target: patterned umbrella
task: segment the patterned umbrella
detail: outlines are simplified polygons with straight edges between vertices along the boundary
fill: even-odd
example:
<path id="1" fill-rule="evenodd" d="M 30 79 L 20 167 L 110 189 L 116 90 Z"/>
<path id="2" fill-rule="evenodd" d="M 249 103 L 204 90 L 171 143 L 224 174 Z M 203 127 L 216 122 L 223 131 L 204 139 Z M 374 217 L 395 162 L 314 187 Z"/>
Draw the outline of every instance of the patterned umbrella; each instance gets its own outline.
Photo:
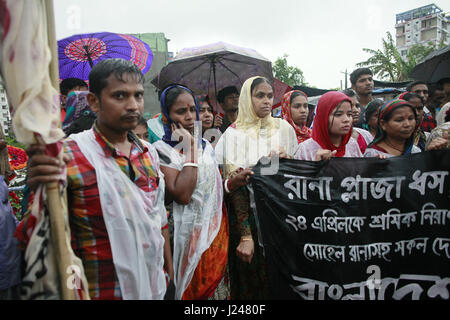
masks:
<path id="1" fill-rule="evenodd" d="M 112 58 L 121 58 L 132 62 L 138 66 L 144 74 L 150 69 L 153 58 L 153 53 L 148 45 L 135 37 L 130 35 L 102 32 L 103 33 L 78 34 L 58 41 L 58 51 L 60 79 L 72 78 L 79 78 L 83 80 L 88 80 L 90 71 L 95 64 L 102 60 Z"/>
<path id="2" fill-rule="evenodd" d="M 221 42 L 204 46 L 184 49 L 167 65 L 163 68 L 159 74 L 152 82 L 155 86 L 161 89 L 172 83 L 176 83 L 188 86 L 195 94 L 203 94 L 208 93 L 213 97 L 217 97 L 217 92 L 225 87 L 235 85 L 239 90 L 245 81 L 252 76 L 263 76 L 273 81 L 272 67 L 271 62 L 252 49 L 244 48 Z M 214 95 L 210 94 L 212 91 Z"/>

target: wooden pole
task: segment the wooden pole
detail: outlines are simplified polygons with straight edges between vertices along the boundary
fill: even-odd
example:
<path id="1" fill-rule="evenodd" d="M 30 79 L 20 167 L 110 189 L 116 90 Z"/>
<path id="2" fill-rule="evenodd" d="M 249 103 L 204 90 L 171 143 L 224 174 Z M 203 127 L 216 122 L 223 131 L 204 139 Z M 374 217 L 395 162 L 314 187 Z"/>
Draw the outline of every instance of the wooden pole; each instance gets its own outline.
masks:
<path id="1" fill-rule="evenodd" d="M 65 226 L 69 224 L 64 221 L 67 219 L 67 208 L 66 193 L 60 194 L 59 184 L 55 182 L 47 184 L 47 200 L 50 216 L 52 241 L 55 251 L 59 274 L 62 298 L 65 300 L 75 300 L 75 295 L 74 290 L 68 287 L 70 274 L 71 257 L 67 241 Z M 49 68 L 49 73 L 51 82 L 54 88 L 59 92 L 59 72 L 58 63 L 56 33 L 55 28 L 53 0 L 44 0 L 47 25 L 48 45 L 51 52 L 51 62 Z"/>
<path id="2" fill-rule="evenodd" d="M 50 79 L 54 88 L 59 92 L 59 76 L 58 57 L 56 36 L 54 10 L 53 4 L 53 0 L 45 0 L 45 5 L 47 26 L 48 44 L 52 57 L 49 69 Z"/>

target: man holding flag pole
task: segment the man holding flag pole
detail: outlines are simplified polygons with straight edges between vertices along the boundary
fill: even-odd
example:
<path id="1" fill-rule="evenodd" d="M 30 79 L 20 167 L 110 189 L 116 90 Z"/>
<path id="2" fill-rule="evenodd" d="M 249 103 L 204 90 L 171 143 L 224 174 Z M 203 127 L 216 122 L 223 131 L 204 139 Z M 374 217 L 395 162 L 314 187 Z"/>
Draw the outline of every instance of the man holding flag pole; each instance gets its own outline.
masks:
<path id="1" fill-rule="evenodd" d="M 47 153 L 61 157 L 61 143 L 59 142 L 64 136 L 60 123 L 57 86 L 58 70 L 56 55 L 54 22 L 52 1 L 21 1 L 0 0 L 1 32 L 0 52 L 1 60 L 1 70 L 10 103 L 14 109 L 13 128 L 18 141 L 24 144 L 40 143 L 47 146 Z M 30 240 L 24 254 L 25 274 L 22 279 L 22 298 L 44 298 L 63 299 L 88 298 L 86 289 L 74 290 L 66 285 L 76 277 L 78 282 L 87 284 L 83 276 L 81 261 L 73 253 L 71 248 L 63 186 L 59 181 L 46 185 L 41 185 L 35 193 L 35 206 L 31 216 L 34 223 L 33 233 L 29 234 Z M 77 275 L 73 273 L 73 268 L 80 271 Z M 36 278 L 37 273 L 40 277 Z"/>
<path id="2" fill-rule="evenodd" d="M 63 141 L 64 135 L 61 129 L 57 81 L 56 44 L 52 1 L 0 0 L 0 12 L 2 17 L 1 68 L 10 100 L 14 108 L 13 127 L 18 140 L 28 145 L 30 158 L 27 184 L 32 191 L 27 214 L 16 231 L 16 235 L 26 246 L 24 257 L 25 273 L 23 277 L 21 294 L 24 299 L 162 299 L 167 288 L 163 268 L 163 254 L 164 240 L 160 231 L 167 223 L 164 201 L 164 178 L 159 169 L 159 158 L 154 148 L 136 138 L 131 131 L 137 124 L 143 109 L 143 76 L 140 70 L 130 62 L 118 59 L 106 60 L 96 65 L 91 72 L 89 102 L 98 119 L 93 128 Z M 66 185 L 68 202 L 65 195 Z"/>

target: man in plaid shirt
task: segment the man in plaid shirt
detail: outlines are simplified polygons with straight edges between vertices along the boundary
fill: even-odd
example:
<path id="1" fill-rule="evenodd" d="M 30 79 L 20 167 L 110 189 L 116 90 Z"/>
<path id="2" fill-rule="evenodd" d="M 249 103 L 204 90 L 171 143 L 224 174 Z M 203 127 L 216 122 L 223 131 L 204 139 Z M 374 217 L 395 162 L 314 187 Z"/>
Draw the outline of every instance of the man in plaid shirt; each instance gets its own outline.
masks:
<path id="1" fill-rule="evenodd" d="M 137 126 L 143 110 L 144 78 L 142 73 L 133 63 L 120 59 L 110 59 L 102 61 L 95 65 L 90 74 L 90 90 L 88 101 L 93 111 L 97 113 L 97 119 L 92 130 L 95 140 L 103 152 L 102 157 L 114 159 L 121 171 L 142 191 L 149 193 L 158 189 L 162 178 L 159 166 L 159 157 L 153 146 L 137 138 L 131 131 Z M 95 169 L 76 142 L 70 137 L 64 141 L 64 159 L 67 165 L 67 189 L 70 225 L 72 237 L 72 246 L 76 255 L 82 260 L 89 286 L 90 299 L 122 299 L 124 294 L 121 289 L 117 270 L 113 260 L 111 236 L 108 232 L 100 200 L 98 177 Z M 64 166 L 56 159 L 43 154 L 43 147 L 35 145 L 29 148 L 31 155 L 28 184 L 32 191 L 40 184 L 59 180 L 58 175 Z M 158 229 L 167 228 L 167 220 Z M 162 259 L 162 257 L 146 257 L 146 259 Z"/>

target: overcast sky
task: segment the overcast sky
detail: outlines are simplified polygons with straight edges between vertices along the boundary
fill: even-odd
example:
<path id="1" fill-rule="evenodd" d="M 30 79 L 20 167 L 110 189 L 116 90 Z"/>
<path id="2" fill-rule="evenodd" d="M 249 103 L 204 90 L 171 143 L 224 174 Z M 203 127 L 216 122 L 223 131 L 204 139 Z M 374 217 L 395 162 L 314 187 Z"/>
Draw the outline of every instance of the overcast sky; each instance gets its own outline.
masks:
<path id="1" fill-rule="evenodd" d="M 450 3 L 446 0 L 353 0 L 199 0 L 55 0 L 56 31 L 58 40 L 79 33 L 108 31 L 122 33 L 144 33 L 163 32 L 169 40 L 169 51 L 176 53 L 183 48 L 199 46 L 221 41 L 240 46 L 252 48 L 273 62 L 285 53 L 289 55 L 287 63 L 301 68 L 308 83 L 317 87 L 326 89 L 339 87 L 346 80 L 343 73 L 346 69 L 350 72 L 356 68 L 356 63 L 366 60 L 368 56 L 361 48 L 381 49 L 381 40 L 389 30 L 395 36 L 395 14 L 433 3 L 447 13 L 450 9 Z"/>

